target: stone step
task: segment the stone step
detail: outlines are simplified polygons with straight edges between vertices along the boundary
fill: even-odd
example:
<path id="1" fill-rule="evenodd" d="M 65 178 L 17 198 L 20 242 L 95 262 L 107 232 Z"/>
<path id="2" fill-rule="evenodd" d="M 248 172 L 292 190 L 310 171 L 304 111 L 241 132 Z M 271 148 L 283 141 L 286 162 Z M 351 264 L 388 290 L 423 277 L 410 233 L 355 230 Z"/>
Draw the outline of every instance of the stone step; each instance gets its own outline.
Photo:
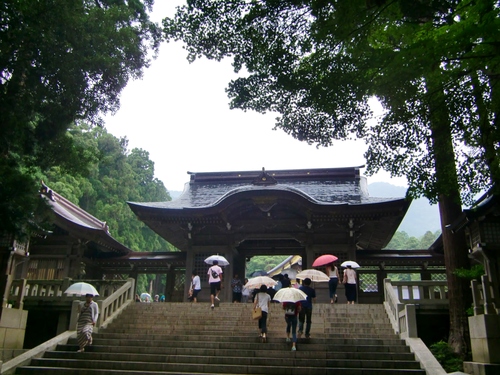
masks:
<path id="1" fill-rule="evenodd" d="M 76 353 L 76 346 L 59 347 L 56 351 L 48 352 L 45 357 L 50 358 L 78 359 L 93 360 L 105 360 L 111 358 L 116 361 L 124 361 L 129 360 L 147 362 L 166 362 L 171 355 L 180 355 L 230 357 L 244 357 L 253 358 L 266 357 L 268 360 L 276 358 L 290 358 L 290 344 L 283 340 L 281 344 L 273 344 L 273 350 L 268 349 L 263 345 L 259 349 L 251 350 L 242 350 L 238 348 L 219 350 L 200 348 L 164 348 L 156 353 L 138 353 L 135 347 L 121 347 L 115 350 L 106 346 L 93 345 L 91 350 L 81 353 Z M 359 359 L 360 355 L 360 351 L 336 351 L 332 352 L 307 350 L 307 345 L 301 346 L 299 342 L 298 346 L 299 350 L 294 353 L 297 359 L 324 359 L 350 360 Z M 394 352 L 368 352 L 363 352 L 363 359 L 368 360 L 389 360 L 410 361 L 414 361 L 414 355 L 409 352 L 396 353 Z"/>
<path id="2" fill-rule="evenodd" d="M 204 346 L 186 345 L 174 346 L 147 346 L 142 347 L 122 345 L 118 346 L 100 345 L 93 345 L 86 350 L 89 352 L 98 351 L 119 352 L 152 354 L 164 354 L 173 351 L 178 351 L 175 353 L 185 353 L 186 350 L 201 350 L 215 356 L 225 352 L 235 350 L 234 344 L 222 345 L 208 343 Z M 333 352 L 354 353 L 410 353 L 409 349 L 406 345 L 390 346 L 366 345 L 349 344 L 338 346 L 334 349 L 327 347 L 323 344 L 314 344 L 304 339 L 298 341 L 297 345 L 301 348 L 297 352 L 318 353 L 320 356 L 327 357 Z M 291 346 L 288 342 L 283 346 L 283 338 L 269 342 L 263 345 L 257 337 L 253 343 L 242 343 L 237 346 L 237 350 L 245 351 L 249 351 L 257 353 L 265 349 L 266 356 L 277 355 L 288 353 L 288 350 L 283 351 L 283 347 L 288 348 Z M 74 342 L 64 345 L 59 345 L 56 350 L 76 353 L 78 347 L 75 340 Z M 249 356 L 256 356 L 253 353 Z M 271 343 L 273 345 L 266 345 Z"/>
<path id="3" fill-rule="evenodd" d="M 373 330 L 369 329 L 356 331 L 347 330 L 339 332 L 339 329 L 328 329 L 320 330 L 312 327 L 311 332 L 315 338 L 328 338 L 332 337 L 341 338 L 352 338 L 354 332 L 356 332 L 356 338 L 363 338 L 370 339 L 375 338 L 390 339 L 399 338 L 392 330 L 385 331 Z M 175 331 L 171 329 L 159 330 L 142 329 L 141 334 L 149 336 L 152 335 L 165 335 L 165 336 L 173 334 Z M 268 328 L 268 336 L 271 335 L 274 337 L 281 337 L 285 338 L 285 329 L 284 326 L 277 329 Z M 107 330 L 106 333 L 110 335 L 113 334 L 130 334 L 130 329 L 120 329 L 116 328 L 111 330 Z M 255 337 L 256 329 L 252 329 L 250 330 L 241 330 L 237 331 L 239 336 Z M 203 330 L 204 337 L 209 336 L 216 336 L 221 334 L 221 330 Z"/>
<path id="4" fill-rule="evenodd" d="M 291 343 L 286 341 L 284 314 L 280 304 L 272 304 L 268 318 L 268 338 L 266 343 L 262 343 L 258 334 L 257 322 L 250 318 L 252 305 L 224 303 L 212 311 L 206 303 L 194 304 L 183 303 L 133 304 L 125 311 L 106 329 L 102 329 L 93 335 L 93 344 L 82 353 L 77 353 L 78 346 L 75 338 L 70 339 L 66 345 L 58 345 L 55 351 L 45 353 L 44 358 L 32 359 L 31 365 L 18 368 L 17 374 L 87 374 L 91 375 L 126 374 L 222 374 L 226 375 L 239 374 L 305 375 L 318 374 L 365 375 L 386 375 L 425 374 L 405 343 L 395 334 L 381 305 L 338 305 L 316 304 L 313 308 L 311 338 L 298 338 L 297 351 L 291 351 Z"/>
<path id="5" fill-rule="evenodd" d="M 95 360 L 87 361 L 67 359 L 61 359 L 41 358 L 32 360 L 32 366 L 58 368 L 56 367 L 87 369 L 104 369 L 126 371 L 142 371 L 173 372 L 178 371 L 184 373 L 210 372 L 215 373 L 236 373 L 240 371 L 246 374 L 258 373 L 264 370 L 269 374 L 284 375 L 292 374 L 303 375 L 310 374 L 316 367 L 327 368 L 330 372 L 340 368 L 373 369 L 407 369 L 419 370 L 418 363 L 405 361 L 345 360 L 311 360 L 307 359 L 297 360 L 291 351 L 290 356 L 281 360 L 274 359 L 262 365 L 256 364 L 254 358 L 236 357 L 229 358 L 225 357 L 211 357 L 209 363 L 206 357 L 180 356 L 171 356 L 167 362 L 144 362 L 128 360 L 120 362 L 112 360 Z"/>
<path id="6" fill-rule="evenodd" d="M 209 336 L 213 342 L 239 342 L 257 337 L 256 331 L 248 334 L 237 333 L 229 336 L 218 331 L 210 335 L 193 333 L 171 334 L 149 333 L 131 333 L 127 332 L 123 333 L 107 332 L 104 334 L 94 334 L 93 339 L 95 343 L 107 340 L 118 340 L 120 341 L 127 340 L 142 341 L 140 340 L 167 342 L 177 342 L 186 341 L 191 342 L 195 341 L 206 342 Z M 374 342 L 376 339 L 378 343 L 383 342 L 393 345 L 397 343 L 404 346 L 404 342 L 400 340 L 397 336 L 393 334 L 384 336 L 377 335 L 373 335 L 373 337 L 361 338 L 357 336 L 354 339 L 352 336 L 342 337 L 332 334 L 323 334 L 320 336 L 315 336 L 311 334 L 312 337 L 309 340 L 326 345 L 334 344 L 339 341 L 345 344 L 350 341 L 359 345 L 361 339 L 365 342 Z M 283 339 L 286 337 L 284 328 L 279 334 L 275 335 L 268 333 L 268 340 Z"/>
<path id="7" fill-rule="evenodd" d="M 166 347 L 170 346 L 185 347 L 202 347 L 204 346 L 222 348 L 233 346 L 236 342 L 239 345 L 254 345 L 253 341 L 258 342 L 259 338 L 256 334 L 254 338 L 244 338 L 240 336 L 222 338 L 218 337 L 208 340 L 207 336 L 200 336 L 181 335 L 177 336 L 172 336 L 170 340 L 156 340 L 152 338 L 143 339 L 125 338 L 95 338 L 95 344 L 112 346 L 117 345 L 140 346 L 144 347 L 151 346 L 159 346 Z M 398 339 L 365 339 L 343 338 L 312 338 L 307 339 L 303 338 L 298 339 L 304 341 L 308 340 L 309 343 L 320 345 L 327 350 L 335 351 L 337 347 L 344 345 L 401 346 L 405 346 L 405 341 Z M 271 343 L 281 341 L 284 337 L 278 337 L 268 336 L 267 342 Z M 77 339 L 70 339 L 76 341 Z"/>
<path id="8" fill-rule="evenodd" d="M 107 369 L 92 369 L 66 368 L 40 367 L 31 366 L 29 367 L 19 367 L 16 374 L 23 375 L 102 375 L 115 375 L 119 374 L 132 375 L 174 375 L 187 374 L 188 372 L 145 371 L 143 370 L 135 371 Z M 335 374 L 340 373 L 343 375 L 425 375 L 425 371 L 420 369 L 373 369 L 341 368 L 327 369 L 320 372 L 315 372 L 315 374 Z M 311 375 L 310 368 L 302 369 L 294 369 L 288 369 L 289 372 L 283 374 L 290 375 Z M 273 374 L 281 375 L 281 373 L 268 372 L 267 366 L 262 366 L 258 372 L 252 373 L 247 372 L 246 375 L 261 375 L 266 374 L 275 375 Z M 189 372 L 190 375 L 221 375 L 220 370 L 216 368 L 217 372 L 213 373 L 205 371 L 201 372 Z M 242 375 L 241 368 L 235 373 L 224 372 L 224 375 Z"/>

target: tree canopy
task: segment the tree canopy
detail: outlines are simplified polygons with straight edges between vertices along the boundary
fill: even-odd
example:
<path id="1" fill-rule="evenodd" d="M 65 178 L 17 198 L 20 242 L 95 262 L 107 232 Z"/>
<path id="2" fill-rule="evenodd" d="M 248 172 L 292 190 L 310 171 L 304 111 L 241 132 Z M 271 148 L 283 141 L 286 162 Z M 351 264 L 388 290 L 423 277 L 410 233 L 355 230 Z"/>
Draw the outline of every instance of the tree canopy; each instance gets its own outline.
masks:
<path id="1" fill-rule="evenodd" d="M 439 236 L 441 234 L 439 230 L 434 233 L 427 231 L 424 235 L 419 237 L 409 236 L 406 232 L 402 231 L 397 231 L 394 235 L 389 243 L 386 247 L 386 249 L 403 250 L 407 250 L 428 249 L 435 241 Z"/>
<path id="2" fill-rule="evenodd" d="M 126 201 L 167 201 L 171 198 L 163 183 L 154 176 L 154 162 L 149 159 L 149 153 L 144 150 L 135 148 L 128 151 L 128 141 L 124 138 L 118 139 L 100 127 L 92 127 L 82 125 L 71 128 L 70 135 L 74 143 L 85 148 L 86 152 L 93 155 L 93 161 L 90 165 L 87 176 L 77 175 L 66 172 L 59 167 L 52 167 L 43 177 L 47 185 L 99 219 L 105 220 L 113 237 L 131 249 L 137 251 L 163 251 L 174 250 L 173 246 L 157 235 L 135 216 L 128 206 Z"/>
<path id="3" fill-rule="evenodd" d="M 18 235 L 26 231 L 26 227 L 39 200 L 36 193 L 43 172 L 54 166 L 58 166 L 66 171 L 81 172 L 94 157 L 79 146 L 75 144 L 67 131 L 70 125 L 84 120 L 91 124 L 99 124 L 101 113 L 116 111 L 119 106 L 119 95 L 129 79 L 141 77 L 143 69 L 149 65 L 149 51 L 157 49 L 161 38 L 160 28 L 149 20 L 148 13 L 153 5 L 153 0 L 52 0 L 42 1 L 6 0 L 0 2 L 0 108 L 0 167 L 2 199 L 0 203 L 0 227 L 3 234 Z"/>
<path id="4" fill-rule="evenodd" d="M 178 9 L 174 19 L 166 18 L 163 23 L 167 39 L 184 41 L 191 62 L 202 56 L 212 59 L 232 58 L 235 71 L 242 72 L 242 77 L 230 82 L 227 90 L 231 107 L 262 112 L 273 111 L 279 113 L 276 126 L 296 138 L 320 146 L 331 146 L 333 140 L 361 136 L 369 145 L 366 154 L 368 174 L 385 168 L 393 176 L 405 176 L 409 185 L 408 195 L 415 197 L 424 196 L 439 204 L 450 300 L 450 343 L 457 352 L 468 353 L 468 334 L 465 307 L 470 297 L 467 284 L 453 274 L 454 269 L 468 266 L 464 232 L 453 233 L 445 228 L 460 215 L 463 201 L 470 203 L 477 192 L 500 180 L 499 80 L 500 10 L 496 1 L 443 0 L 410 2 L 402 0 L 339 0 L 257 1 L 193 0 Z M 372 119 L 369 101 L 373 96 L 379 100 L 385 111 L 380 118 Z"/>
<path id="5" fill-rule="evenodd" d="M 463 197 L 467 202 L 488 183 L 499 179 L 498 145 L 500 138 L 497 121 L 499 104 L 496 93 L 500 58 L 498 48 L 499 10 L 494 1 L 420 1 L 414 4 L 404 1 L 317 1 L 251 1 L 194 0 L 179 9 L 174 18 L 163 20 L 167 38 L 184 41 L 190 62 L 202 56 L 217 60 L 232 58 L 235 71 L 241 71 L 242 77 L 230 82 L 227 90 L 231 107 L 262 112 L 273 111 L 279 113 L 276 125 L 297 139 L 329 147 L 333 140 L 362 136 L 370 146 L 366 155 L 368 173 L 374 173 L 383 168 L 395 176 L 405 176 L 409 183 L 409 194 L 415 197 L 423 196 L 437 202 L 439 194 L 454 191 L 457 182 Z M 457 169 L 458 182 L 453 173 L 436 177 L 436 155 L 445 151 Z M 369 121 L 372 117 L 368 99 L 374 96 L 379 99 L 386 111 L 378 121 Z M 431 128 L 431 119 L 446 118 L 448 129 Z M 446 141 L 436 141 L 435 134 L 448 131 L 450 146 L 445 145 Z"/>

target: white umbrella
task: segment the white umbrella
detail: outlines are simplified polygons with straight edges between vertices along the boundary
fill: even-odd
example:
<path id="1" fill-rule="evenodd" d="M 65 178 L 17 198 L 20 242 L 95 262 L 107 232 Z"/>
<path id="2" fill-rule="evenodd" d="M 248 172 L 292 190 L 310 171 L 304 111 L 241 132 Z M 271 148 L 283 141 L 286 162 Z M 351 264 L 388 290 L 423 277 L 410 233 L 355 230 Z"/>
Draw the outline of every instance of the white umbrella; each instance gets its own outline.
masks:
<path id="1" fill-rule="evenodd" d="M 248 281 L 244 286 L 245 288 L 250 289 L 257 289 L 261 287 L 261 285 L 266 285 L 267 288 L 275 286 L 277 282 L 271 278 L 267 276 L 259 276 L 249 279 Z"/>
<path id="2" fill-rule="evenodd" d="M 290 280 L 291 279 L 295 279 L 297 274 L 300 272 L 299 270 L 291 268 L 288 268 L 281 271 L 282 276 L 283 275 L 287 274 Z"/>
<path id="3" fill-rule="evenodd" d="M 344 261 L 341 265 L 341 267 L 345 267 L 344 268 L 348 266 L 351 266 L 351 268 L 360 268 L 360 266 L 357 262 L 348 260 L 349 261 Z"/>
<path id="4" fill-rule="evenodd" d="M 151 300 L 151 295 L 149 293 L 145 293 L 145 292 L 141 294 L 140 297 L 141 299 L 146 300 L 144 299 L 148 298 L 150 302 L 152 299 Z"/>
<path id="5" fill-rule="evenodd" d="M 219 266 L 225 266 L 229 265 L 229 263 L 226 258 L 220 255 L 214 255 L 210 256 L 203 261 L 207 264 L 213 265 L 213 261 L 217 261 Z"/>
<path id="6" fill-rule="evenodd" d="M 315 269 L 307 269 L 302 271 L 296 275 L 296 278 L 299 279 L 303 280 L 307 278 L 311 279 L 311 281 L 316 282 L 327 282 L 330 280 L 329 276 L 325 274 L 325 273 Z"/>
<path id="7" fill-rule="evenodd" d="M 293 288 L 290 287 L 286 288 L 282 288 L 274 295 L 273 300 L 275 300 L 284 303 L 284 302 L 288 302 L 295 303 L 299 301 L 304 301 L 307 299 L 307 295 L 303 291 L 296 288 Z"/>
<path id="8" fill-rule="evenodd" d="M 82 296 L 87 294 L 91 294 L 94 296 L 98 296 L 99 294 L 93 285 L 83 282 L 79 282 L 74 284 L 72 284 L 69 288 L 68 287 L 64 293 L 68 294 L 72 294 Z"/>

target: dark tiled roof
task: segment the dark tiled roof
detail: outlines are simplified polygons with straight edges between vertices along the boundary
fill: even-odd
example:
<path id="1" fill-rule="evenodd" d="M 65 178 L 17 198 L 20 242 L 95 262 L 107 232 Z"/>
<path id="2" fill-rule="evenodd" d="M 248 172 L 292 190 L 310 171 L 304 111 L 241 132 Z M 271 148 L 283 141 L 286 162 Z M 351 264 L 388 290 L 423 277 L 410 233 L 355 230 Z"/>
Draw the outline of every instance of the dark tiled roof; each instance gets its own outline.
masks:
<path id="1" fill-rule="evenodd" d="M 325 205 L 356 205 L 386 202 L 402 198 L 374 198 L 369 196 L 365 177 L 360 176 L 359 167 L 346 168 L 287 170 L 264 171 L 191 173 L 191 181 L 185 184 L 184 190 L 180 197 L 172 201 L 165 202 L 131 203 L 134 205 L 154 208 L 175 209 L 211 207 L 231 195 L 238 193 L 252 191 L 287 191 L 297 194 L 314 203 Z M 264 176 L 267 181 L 274 180 L 266 184 L 258 181 Z"/>
<path id="2" fill-rule="evenodd" d="M 88 240 L 98 245 L 101 251 L 122 254 L 126 254 L 133 251 L 128 248 L 116 240 L 110 235 L 108 227 L 106 223 L 96 218 L 67 199 L 45 185 L 42 185 L 41 193 L 51 207 L 56 216 L 56 224 L 66 230 L 73 233 L 77 236 Z"/>

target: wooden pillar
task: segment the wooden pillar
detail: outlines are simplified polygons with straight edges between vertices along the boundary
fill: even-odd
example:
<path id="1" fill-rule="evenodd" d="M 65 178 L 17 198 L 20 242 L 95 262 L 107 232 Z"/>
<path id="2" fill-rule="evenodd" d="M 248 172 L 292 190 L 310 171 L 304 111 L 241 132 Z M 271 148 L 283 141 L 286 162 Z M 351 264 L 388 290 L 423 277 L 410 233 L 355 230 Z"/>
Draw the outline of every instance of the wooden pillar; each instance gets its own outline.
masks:
<path id="1" fill-rule="evenodd" d="M 135 289 L 134 294 L 134 299 L 136 294 L 138 293 L 137 289 L 138 281 L 138 273 L 136 269 L 135 268 L 131 271 L 130 271 L 128 276 L 129 278 L 133 278 L 134 280 Z"/>
<path id="2" fill-rule="evenodd" d="M 167 272 L 166 277 L 165 298 L 165 302 L 172 302 L 172 299 L 175 286 L 175 267 L 171 267 Z"/>
<path id="3" fill-rule="evenodd" d="M 194 269 L 194 264 L 195 252 L 191 245 L 190 244 L 187 250 L 186 259 L 185 279 L 183 297 L 183 301 L 185 301 L 185 297 L 188 296 L 189 289 L 191 282 L 191 276 Z M 198 275 L 200 276 L 200 280 L 202 280 L 202 275 Z"/>
<path id="4" fill-rule="evenodd" d="M 153 293 L 152 297 L 154 301 L 154 296 L 158 294 L 158 295 L 162 293 L 161 282 L 162 274 L 157 273 L 155 276 L 155 279 L 153 283 Z"/>

